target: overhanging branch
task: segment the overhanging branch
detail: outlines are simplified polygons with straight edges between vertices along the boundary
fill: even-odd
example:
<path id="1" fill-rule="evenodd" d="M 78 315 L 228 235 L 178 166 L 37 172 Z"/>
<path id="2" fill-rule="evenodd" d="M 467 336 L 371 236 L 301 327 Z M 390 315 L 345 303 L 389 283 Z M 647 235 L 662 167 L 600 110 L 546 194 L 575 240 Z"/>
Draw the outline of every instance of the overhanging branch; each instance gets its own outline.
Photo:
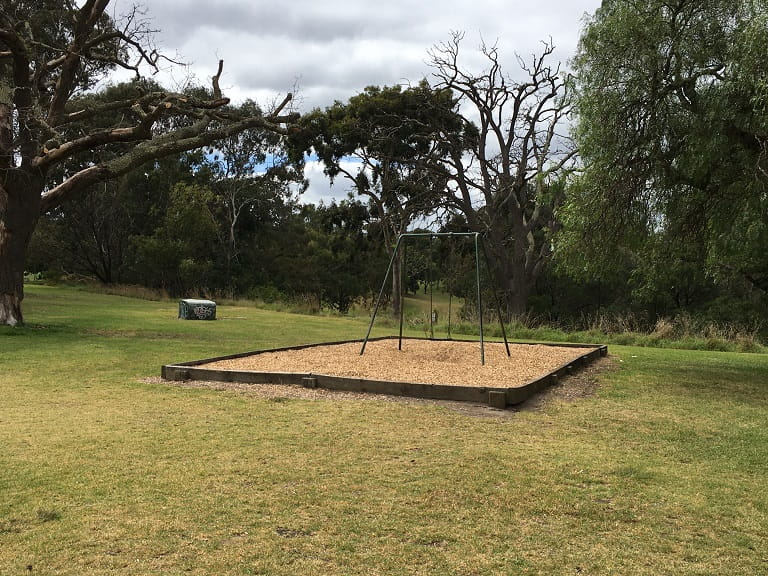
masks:
<path id="1" fill-rule="evenodd" d="M 113 179 L 149 162 L 174 154 L 205 147 L 217 141 L 234 135 L 248 129 L 261 128 L 284 134 L 288 131 L 276 122 L 291 122 L 298 119 L 298 114 L 278 117 L 252 117 L 201 132 L 195 133 L 194 127 L 188 127 L 142 142 L 130 151 L 118 157 L 84 169 L 70 177 L 62 183 L 46 192 L 42 196 L 42 211 L 47 212 L 68 198 L 95 183 Z"/>

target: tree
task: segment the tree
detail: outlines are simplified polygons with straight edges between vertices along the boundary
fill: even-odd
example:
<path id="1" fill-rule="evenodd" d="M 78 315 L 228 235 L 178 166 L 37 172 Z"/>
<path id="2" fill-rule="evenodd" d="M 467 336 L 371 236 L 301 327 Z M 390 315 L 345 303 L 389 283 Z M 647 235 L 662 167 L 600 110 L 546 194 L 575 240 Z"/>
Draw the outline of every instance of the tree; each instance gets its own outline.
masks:
<path id="1" fill-rule="evenodd" d="M 385 245 L 394 248 L 395 239 L 419 216 L 427 214 L 435 209 L 446 185 L 444 174 L 431 168 L 446 155 L 444 134 L 461 130 L 462 124 L 454 111 L 455 101 L 449 90 L 432 90 L 425 81 L 413 87 L 369 87 L 345 104 L 338 102 L 324 111 L 316 110 L 302 118 L 302 130 L 294 135 L 295 146 L 306 151 L 314 151 L 325 166 L 325 173 L 333 179 L 341 175 L 353 184 L 355 192 L 360 196 L 368 198 L 381 224 Z M 400 259 L 394 262 L 392 293 L 393 312 L 398 315 L 401 304 L 400 285 Z"/>
<path id="2" fill-rule="evenodd" d="M 133 70 L 138 76 L 141 68 L 157 69 L 160 57 L 150 44 L 150 33 L 136 8 L 124 21 L 116 22 L 105 13 L 109 0 L 95 0 L 54 2 L 49 0 L 2 0 L 0 7 L 0 324 L 14 325 L 22 323 L 23 277 L 27 248 L 40 215 L 52 209 L 95 184 L 113 179 L 139 166 L 165 156 L 205 146 L 253 127 L 282 133 L 297 116 L 283 113 L 291 98 L 290 94 L 268 114 L 245 114 L 227 107 L 229 100 L 222 95 L 219 84 L 223 63 L 219 62 L 210 91 L 175 93 L 155 89 L 152 83 L 134 82 L 129 94 L 107 100 L 80 98 L 117 68 Z M 91 159 L 73 172 L 65 169 L 73 158 L 86 154 Z M 105 114 L 115 119 L 107 128 L 101 124 Z M 113 152 L 101 159 L 97 152 L 108 147 Z M 71 130 L 76 123 L 81 130 Z"/>
<path id="3" fill-rule="evenodd" d="M 35 229 L 27 257 L 27 270 L 82 275 L 95 278 L 104 283 L 143 283 L 149 279 L 144 272 L 153 264 L 137 261 L 136 238 L 143 236 L 152 236 L 164 223 L 172 198 L 172 187 L 181 182 L 207 184 L 202 178 L 206 173 L 201 167 L 203 155 L 201 150 L 170 156 L 133 170 L 113 180 L 95 185 L 42 215 Z M 104 157 L 109 152 L 101 149 L 99 156 Z M 74 169 L 69 171 L 76 171 L 78 164 L 73 158 Z"/>
<path id="4" fill-rule="evenodd" d="M 304 289 L 308 291 L 314 290 L 323 304 L 342 313 L 347 313 L 356 299 L 373 293 L 377 283 L 384 274 L 386 263 L 386 256 L 382 249 L 380 234 L 370 234 L 370 216 L 368 207 L 358 200 L 347 200 L 337 203 L 304 208 L 306 223 L 307 244 L 303 250 L 305 266 L 311 267 L 312 275 Z"/>
<path id="5" fill-rule="evenodd" d="M 66 204 L 66 212 L 61 205 L 45 215 L 52 230 L 56 232 L 56 243 L 59 254 L 51 254 L 63 270 L 72 265 L 71 271 L 80 272 L 94 276 L 103 283 L 108 284 L 121 281 L 132 232 L 131 217 L 127 195 L 131 192 L 125 188 L 125 179 L 120 178 L 89 188 L 84 194 Z M 34 237 L 40 228 L 39 222 Z"/>
<path id="6" fill-rule="evenodd" d="M 171 190 L 168 204 L 160 225 L 151 236 L 139 236 L 132 238 L 138 253 L 143 282 L 153 287 L 167 290 L 173 296 L 187 295 L 194 290 L 205 292 L 213 287 L 214 278 L 212 273 L 216 256 L 218 224 L 211 210 L 215 197 L 209 188 L 198 184 L 177 183 Z"/>
<path id="7" fill-rule="evenodd" d="M 545 42 L 542 52 L 527 62 L 517 57 L 524 79 L 515 80 L 503 72 L 498 49 L 494 46 L 480 45 L 488 68 L 477 74 L 464 69 L 459 62 L 459 49 L 463 36 L 455 32 L 449 42 L 437 46 L 430 53 L 437 89 L 449 89 L 458 95 L 460 108 L 467 128 L 461 133 L 466 142 L 451 145 L 449 159 L 445 164 L 446 175 L 454 184 L 447 204 L 463 214 L 470 229 L 484 235 L 494 266 L 494 274 L 501 289 L 510 315 L 525 314 L 527 301 L 536 279 L 551 256 L 551 236 L 558 228 L 557 210 L 564 200 L 564 182 L 571 170 L 575 153 L 572 143 L 565 133 L 564 123 L 571 109 L 571 82 L 569 76 L 547 62 L 555 47 Z"/>
<path id="8" fill-rule="evenodd" d="M 590 252 L 598 267 L 605 263 L 606 245 L 620 245 L 638 253 L 660 236 L 699 246 L 679 252 L 702 253 L 701 263 L 713 277 L 738 277 L 768 292 L 768 264 L 764 242 L 768 234 L 768 60 L 768 9 L 762 0 L 605 0 L 584 29 L 575 63 L 578 74 L 578 145 L 586 171 L 571 193 L 565 243 Z M 664 257 L 655 264 L 665 266 Z"/>
<path id="9" fill-rule="evenodd" d="M 220 141 L 211 150 L 206 162 L 212 174 L 213 180 L 212 187 L 217 196 L 220 216 L 224 222 L 222 241 L 225 253 L 227 278 L 234 283 L 233 271 L 240 258 L 237 230 L 245 215 L 249 214 L 271 218 L 270 209 L 275 203 L 289 198 L 294 192 L 291 185 L 302 193 L 307 185 L 303 175 L 303 158 L 289 155 L 285 148 L 283 136 L 273 131 L 260 128 L 241 132 Z M 250 100 L 240 106 L 252 115 L 262 114 L 258 106 Z"/>

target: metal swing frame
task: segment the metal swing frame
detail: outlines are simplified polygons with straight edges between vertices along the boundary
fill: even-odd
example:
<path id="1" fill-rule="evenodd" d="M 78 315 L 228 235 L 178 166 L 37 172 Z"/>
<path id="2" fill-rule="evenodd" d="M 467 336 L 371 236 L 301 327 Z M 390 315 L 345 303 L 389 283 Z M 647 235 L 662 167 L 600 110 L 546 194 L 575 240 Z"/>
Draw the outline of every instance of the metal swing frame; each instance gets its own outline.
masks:
<path id="1" fill-rule="evenodd" d="M 478 316 L 479 320 L 479 333 L 481 365 L 485 365 L 483 313 L 480 277 L 480 245 L 482 247 L 487 269 L 490 273 L 490 264 L 485 246 L 479 233 L 475 232 L 425 232 L 423 233 L 404 233 L 399 235 L 388 266 L 371 318 L 367 333 L 361 348 L 360 355 L 364 354 L 381 302 L 395 260 L 401 247 L 405 249 L 406 245 L 403 241 L 408 238 L 429 237 L 431 241 L 435 237 L 474 237 L 476 280 Z M 497 293 L 494 287 L 493 291 L 497 314 L 506 349 L 507 356 L 511 356 Z M 404 310 L 403 302 L 401 297 L 398 349 L 402 350 Z M 401 268 L 400 283 L 402 295 L 402 285 L 405 269 L 405 261 Z M 433 336 L 432 325 L 432 310 L 430 310 L 430 332 Z"/>

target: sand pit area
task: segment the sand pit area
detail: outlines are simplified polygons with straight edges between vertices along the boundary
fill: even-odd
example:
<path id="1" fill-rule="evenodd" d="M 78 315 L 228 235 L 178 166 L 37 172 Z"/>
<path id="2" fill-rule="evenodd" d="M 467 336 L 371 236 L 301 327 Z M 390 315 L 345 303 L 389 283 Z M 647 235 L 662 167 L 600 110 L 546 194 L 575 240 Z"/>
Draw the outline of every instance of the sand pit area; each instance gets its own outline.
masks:
<path id="1" fill-rule="evenodd" d="M 244 372 L 313 374 L 376 381 L 403 382 L 470 387 L 507 388 L 518 387 L 543 376 L 596 349 L 593 347 L 567 347 L 532 344 L 509 344 L 511 356 L 507 357 L 504 343 L 485 342 L 485 366 L 480 363 L 480 342 L 403 339 L 402 350 L 398 350 L 398 339 L 369 340 L 363 356 L 360 356 L 361 342 L 323 345 L 290 350 L 270 351 L 196 365 L 202 369 Z"/>

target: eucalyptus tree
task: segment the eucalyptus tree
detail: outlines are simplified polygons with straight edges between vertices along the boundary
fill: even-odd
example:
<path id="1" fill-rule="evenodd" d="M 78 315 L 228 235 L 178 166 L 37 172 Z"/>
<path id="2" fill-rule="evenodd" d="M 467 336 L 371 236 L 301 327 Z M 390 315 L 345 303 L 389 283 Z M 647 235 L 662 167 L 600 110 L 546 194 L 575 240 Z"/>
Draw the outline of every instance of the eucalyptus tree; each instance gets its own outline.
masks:
<path id="1" fill-rule="evenodd" d="M 560 227 L 556 212 L 564 200 L 565 182 L 573 167 L 575 149 L 567 133 L 566 121 L 571 110 L 572 83 L 569 75 L 548 62 L 555 48 L 551 43 L 544 43 L 541 52 L 527 60 L 517 57 L 519 68 L 516 78 L 505 72 L 498 47 L 482 44 L 480 50 L 486 65 L 485 69 L 478 72 L 467 70 L 459 59 L 463 34 L 454 33 L 450 40 L 431 49 L 431 62 L 437 90 L 449 90 L 457 96 L 465 129 L 459 133 L 464 140 L 446 148 L 451 152 L 444 163 L 445 176 L 451 183 L 448 205 L 463 214 L 470 230 L 482 233 L 486 240 L 497 282 L 501 288 L 509 315 L 524 315 L 530 292 L 551 255 L 551 235 Z"/>
<path id="2" fill-rule="evenodd" d="M 218 206 L 217 212 L 223 223 L 221 238 L 226 262 L 227 275 L 231 277 L 240 259 L 241 250 L 238 240 L 238 228 L 246 214 L 254 221 L 269 223 L 278 218 L 273 209 L 278 204 L 289 202 L 293 196 L 306 190 L 307 183 L 303 175 L 304 162 L 302 157 L 290 154 L 286 148 L 285 135 L 259 127 L 243 131 L 223 139 L 209 149 L 205 162 L 212 176 L 212 189 L 215 193 Z M 239 110 L 248 115 L 262 115 L 259 105 L 249 100 L 240 105 Z"/>
<path id="3" fill-rule="evenodd" d="M 34 260 L 27 265 L 29 269 L 64 273 L 94 277 L 106 284 L 117 282 L 140 282 L 147 276 L 136 269 L 145 270 L 143 264 L 135 260 L 134 239 L 140 236 L 151 236 L 163 223 L 164 215 L 171 201 L 171 189 L 180 181 L 200 180 L 206 173 L 202 168 L 202 151 L 198 150 L 164 157 L 111 180 L 91 186 L 42 215 L 33 235 L 30 251 L 34 252 Z M 134 81 L 109 87 L 102 92 L 86 94 L 73 99 L 73 103 L 92 108 L 98 104 L 131 96 L 136 87 Z M 51 178 L 56 182 L 92 164 L 94 154 L 90 151 L 72 156 L 52 171 Z M 98 127 L 106 130 L 118 120 L 109 110 L 89 119 L 89 126 L 71 122 L 65 132 L 74 135 Z M 124 151 L 122 144 L 101 147 L 97 153 L 101 161 L 121 155 Z M 40 243 L 41 233 L 48 237 L 48 243 Z"/>
<path id="4" fill-rule="evenodd" d="M 132 94 L 105 101 L 78 97 L 94 90 L 116 69 L 130 70 L 139 75 L 142 70 L 157 70 L 161 57 L 151 44 L 151 32 L 136 9 L 122 21 L 115 21 L 105 12 L 110 0 L 95 0 L 50 2 L 43 0 L 2 0 L 0 7 L 0 324 L 15 325 L 22 322 L 23 278 L 27 248 L 40 216 L 91 186 L 117 177 L 139 166 L 165 156 L 210 145 L 217 140 L 257 127 L 281 133 L 297 116 L 283 113 L 291 99 L 290 95 L 266 114 L 243 114 L 227 107 L 229 101 L 219 89 L 222 61 L 213 76 L 210 89 L 184 93 L 160 91 L 148 83 L 135 82 Z M 90 155 L 90 160 L 75 171 L 61 169 L 77 155 Z M 116 120 L 107 127 L 91 121 L 108 113 Z M 99 151 L 108 146 L 120 151 L 101 159 Z M 77 132 L 69 129 L 74 123 L 81 127 Z"/>
<path id="5" fill-rule="evenodd" d="M 449 90 L 433 90 L 424 80 L 417 86 L 368 87 L 361 93 L 350 98 L 346 104 L 337 101 L 325 110 L 316 110 L 302 118 L 301 130 L 293 135 L 294 145 L 306 152 L 314 152 L 324 165 L 324 171 L 332 180 L 341 176 L 349 182 L 358 196 L 368 199 L 384 235 L 385 244 L 392 248 L 398 234 L 405 232 L 414 219 L 432 213 L 441 202 L 446 184 L 444 172 L 434 169 L 447 155 L 449 142 L 444 134 L 454 134 L 454 141 L 459 142 L 463 126 L 455 112 L 455 100 Z M 401 305 L 400 282 L 400 259 L 394 262 L 392 294 L 393 312 L 398 313 Z"/>
<path id="6" fill-rule="evenodd" d="M 586 24 L 574 63 L 578 74 L 578 142 L 586 173 L 572 192 L 567 214 L 569 232 L 563 242 L 582 251 L 592 246 L 595 259 L 606 253 L 601 247 L 622 245 L 633 251 L 642 250 L 647 237 L 656 245 L 661 236 L 671 243 L 699 243 L 703 249 L 699 265 L 715 276 L 739 277 L 767 292 L 768 288 L 768 258 L 765 243 L 768 238 L 768 60 L 768 7 L 763 0 L 606 0 Z M 664 268 L 664 258 L 656 263 Z"/>

